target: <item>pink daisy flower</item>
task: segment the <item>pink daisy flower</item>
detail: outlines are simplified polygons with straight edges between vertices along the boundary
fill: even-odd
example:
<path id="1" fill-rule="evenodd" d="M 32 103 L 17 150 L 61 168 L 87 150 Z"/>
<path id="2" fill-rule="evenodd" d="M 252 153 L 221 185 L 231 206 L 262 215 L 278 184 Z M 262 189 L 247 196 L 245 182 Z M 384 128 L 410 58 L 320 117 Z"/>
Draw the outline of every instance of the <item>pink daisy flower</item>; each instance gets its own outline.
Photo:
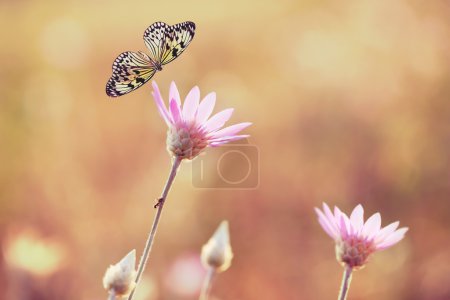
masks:
<path id="1" fill-rule="evenodd" d="M 399 222 L 394 222 L 383 228 L 381 226 L 381 217 L 378 212 L 373 215 L 364 222 L 364 210 L 361 204 L 356 206 L 349 217 L 335 206 L 333 214 L 327 204 L 323 203 L 323 211 L 315 208 L 318 218 L 319 223 L 327 234 L 336 241 L 336 257 L 339 262 L 351 268 L 355 269 L 364 266 L 367 261 L 369 256 L 374 252 L 386 249 L 401 241 L 408 229 L 406 227 L 398 229 Z"/>
<path id="2" fill-rule="evenodd" d="M 226 109 L 210 117 L 215 105 L 216 95 L 214 92 L 210 93 L 200 102 L 200 89 L 196 86 L 189 92 L 182 107 L 178 90 L 174 82 L 171 83 L 169 94 L 169 109 L 165 105 L 157 84 L 153 81 L 153 90 L 152 94 L 154 98 L 160 114 L 168 126 L 167 147 L 169 152 L 174 156 L 181 159 L 194 159 L 204 148 L 218 146 L 233 141 L 248 137 L 250 135 L 237 135 L 241 131 L 252 124 L 248 122 L 236 124 L 228 127 L 222 128 L 230 118 L 233 112 L 232 108 Z"/>

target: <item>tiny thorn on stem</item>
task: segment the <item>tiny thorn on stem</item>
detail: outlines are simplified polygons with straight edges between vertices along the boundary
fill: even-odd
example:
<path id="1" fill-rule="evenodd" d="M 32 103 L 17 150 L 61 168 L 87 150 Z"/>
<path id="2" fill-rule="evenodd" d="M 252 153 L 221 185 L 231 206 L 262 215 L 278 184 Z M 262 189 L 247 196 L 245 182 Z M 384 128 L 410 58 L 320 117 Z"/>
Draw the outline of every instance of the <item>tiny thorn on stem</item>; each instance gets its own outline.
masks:
<path id="1" fill-rule="evenodd" d="M 154 206 L 155 209 L 162 205 L 164 201 L 164 200 L 163 198 L 159 198 L 158 197 L 157 202 Z"/>

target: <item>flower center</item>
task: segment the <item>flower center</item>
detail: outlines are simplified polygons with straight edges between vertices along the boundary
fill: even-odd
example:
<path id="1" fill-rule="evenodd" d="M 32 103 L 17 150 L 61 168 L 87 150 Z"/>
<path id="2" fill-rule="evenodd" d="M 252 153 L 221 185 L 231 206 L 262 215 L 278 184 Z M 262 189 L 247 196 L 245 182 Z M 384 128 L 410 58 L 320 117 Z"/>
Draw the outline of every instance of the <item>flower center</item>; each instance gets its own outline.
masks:
<path id="1" fill-rule="evenodd" d="M 196 157 L 207 145 L 208 140 L 206 136 L 206 131 L 195 124 L 190 125 L 184 124 L 177 124 L 176 126 L 172 126 L 168 131 L 167 140 L 167 148 L 170 153 L 177 157 L 184 159 L 192 159 Z"/>
<path id="2" fill-rule="evenodd" d="M 366 264 L 371 253 L 375 252 L 375 247 L 372 240 L 367 240 L 361 237 L 353 236 L 354 237 L 349 237 L 344 240 L 340 240 L 336 242 L 336 257 L 339 262 L 353 268 L 360 268 Z"/>

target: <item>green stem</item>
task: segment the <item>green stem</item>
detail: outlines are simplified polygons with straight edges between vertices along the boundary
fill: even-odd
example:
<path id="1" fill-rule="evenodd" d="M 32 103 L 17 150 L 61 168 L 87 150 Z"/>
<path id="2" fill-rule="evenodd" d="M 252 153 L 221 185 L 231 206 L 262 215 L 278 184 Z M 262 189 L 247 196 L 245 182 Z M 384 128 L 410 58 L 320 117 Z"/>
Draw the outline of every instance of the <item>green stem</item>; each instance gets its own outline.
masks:
<path id="1" fill-rule="evenodd" d="M 348 266 L 347 265 L 344 271 L 342 282 L 339 295 L 338 300 L 345 300 L 347 297 L 348 291 L 350 284 L 352 276 L 352 268 Z"/>
<path id="2" fill-rule="evenodd" d="M 161 196 L 158 200 L 158 202 L 155 206 L 157 210 L 153 223 L 152 227 L 149 233 L 143 253 L 140 260 L 138 269 L 135 281 L 135 287 L 128 297 L 128 300 L 132 300 L 135 291 L 143 273 L 146 266 L 156 233 L 159 222 L 164 204 L 171 186 L 173 182 L 182 159 L 177 157 L 174 160 L 171 171 L 168 178 Z"/>

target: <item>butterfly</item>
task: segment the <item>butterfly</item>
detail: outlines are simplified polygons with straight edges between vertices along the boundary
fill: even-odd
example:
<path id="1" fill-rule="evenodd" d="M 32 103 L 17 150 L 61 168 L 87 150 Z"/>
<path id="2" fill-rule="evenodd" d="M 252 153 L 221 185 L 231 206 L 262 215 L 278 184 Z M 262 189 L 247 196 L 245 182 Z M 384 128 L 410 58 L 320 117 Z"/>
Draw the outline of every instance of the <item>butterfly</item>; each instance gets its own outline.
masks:
<path id="1" fill-rule="evenodd" d="M 151 79 L 156 72 L 162 70 L 162 66 L 167 64 L 177 58 L 187 47 L 193 39 L 195 32 L 195 23 L 187 21 L 173 25 L 169 25 L 163 22 L 156 22 L 151 25 L 145 30 L 143 38 L 146 45 L 150 51 L 150 55 L 140 51 L 136 52 L 129 51 L 121 53 L 115 60 L 112 67 L 112 75 L 106 85 L 106 94 L 111 97 L 119 97 L 137 89 Z"/>

